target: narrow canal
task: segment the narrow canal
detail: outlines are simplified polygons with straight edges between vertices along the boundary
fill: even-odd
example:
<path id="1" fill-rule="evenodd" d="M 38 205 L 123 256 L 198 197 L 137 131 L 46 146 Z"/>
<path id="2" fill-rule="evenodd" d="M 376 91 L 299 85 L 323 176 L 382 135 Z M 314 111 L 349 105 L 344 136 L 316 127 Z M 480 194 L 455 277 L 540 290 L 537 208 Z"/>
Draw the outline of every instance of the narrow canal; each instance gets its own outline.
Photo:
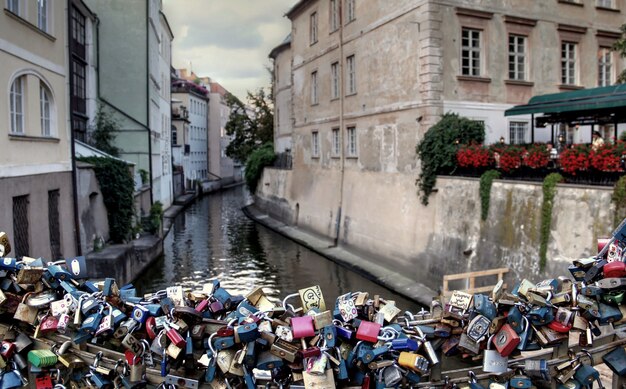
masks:
<path id="1" fill-rule="evenodd" d="M 327 303 L 332 303 L 338 295 L 351 291 L 364 291 L 394 300 L 399 308 L 415 312 L 420 309 L 418 304 L 392 292 L 375 283 L 248 219 L 241 210 L 249 197 L 248 192 L 242 185 L 222 192 L 204 196 L 178 215 L 164 243 L 164 255 L 134 283 L 144 292 L 154 291 L 178 284 L 189 289 L 200 289 L 208 280 L 219 279 L 223 287 L 234 293 L 244 294 L 258 286 L 262 286 L 264 290 L 275 302 L 287 295 L 307 286 L 320 285 Z"/>

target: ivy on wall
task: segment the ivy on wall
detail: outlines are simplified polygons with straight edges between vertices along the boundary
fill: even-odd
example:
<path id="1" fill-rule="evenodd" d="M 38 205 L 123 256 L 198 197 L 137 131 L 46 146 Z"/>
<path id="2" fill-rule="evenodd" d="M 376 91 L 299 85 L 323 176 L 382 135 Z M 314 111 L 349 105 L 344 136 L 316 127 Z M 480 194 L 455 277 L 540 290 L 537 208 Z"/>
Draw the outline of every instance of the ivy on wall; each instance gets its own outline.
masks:
<path id="1" fill-rule="evenodd" d="M 480 179 L 480 183 L 479 190 L 481 202 L 481 218 L 483 221 L 487 220 L 488 215 L 489 211 L 490 201 L 490 194 L 492 186 L 493 180 L 501 177 L 500 171 L 494 170 L 489 170 L 481 175 Z"/>
<path id="2" fill-rule="evenodd" d="M 540 245 L 540 251 L 539 249 L 540 259 L 539 266 L 541 271 L 543 271 L 547 262 L 547 247 L 549 238 L 552 219 L 552 212 L 554 199 L 556 192 L 556 187 L 557 183 L 562 182 L 564 177 L 557 173 L 551 173 L 544 179 L 543 186 L 543 200 L 541 214 Z"/>
<path id="3" fill-rule="evenodd" d="M 109 226 L 110 239 L 116 243 L 122 243 L 129 238 L 131 231 L 134 212 L 134 180 L 126 163 L 118 159 L 98 157 L 81 157 L 79 160 L 93 165 L 107 211 Z"/>
<path id="4" fill-rule="evenodd" d="M 266 143 L 252 152 L 246 162 L 245 175 L 245 179 L 247 186 L 253 195 L 256 191 L 257 185 L 263 171 L 264 167 L 272 164 L 276 158 L 273 145 L 272 143 Z"/>
<path id="5" fill-rule="evenodd" d="M 615 184 L 613 189 L 612 200 L 614 204 L 615 208 L 614 217 L 613 221 L 614 227 L 617 227 L 620 222 L 626 218 L 626 176 L 622 176 Z"/>

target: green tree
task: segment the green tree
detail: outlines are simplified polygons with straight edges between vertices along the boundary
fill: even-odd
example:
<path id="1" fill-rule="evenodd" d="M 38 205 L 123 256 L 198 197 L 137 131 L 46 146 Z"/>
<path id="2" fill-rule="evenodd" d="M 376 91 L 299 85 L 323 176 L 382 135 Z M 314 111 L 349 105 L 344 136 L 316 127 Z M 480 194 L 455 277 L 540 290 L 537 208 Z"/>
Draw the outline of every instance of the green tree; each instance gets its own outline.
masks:
<path id="1" fill-rule="evenodd" d="M 620 29 L 623 36 L 617 41 L 616 41 L 612 47 L 612 51 L 613 50 L 619 53 L 620 57 L 626 58 L 626 24 L 623 24 Z M 617 83 L 626 83 L 626 68 L 620 74 L 617 79 Z"/>
<path id="2" fill-rule="evenodd" d="M 421 172 L 417 182 L 421 196 L 421 200 L 424 205 L 428 205 L 428 199 L 436 183 L 436 174 L 450 174 L 456 166 L 456 154 L 460 145 L 472 143 L 483 143 L 485 135 L 484 125 L 477 121 L 471 120 L 452 113 L 445 113 L 439 122 L 428 130 L 418 145 L 416 150 L 421 163 Z"/>
<path id="3" fill-rule="evenodd" d="M 113 145 L 115 138 L 115 133 L 120 130 L 119 124 L 117 122 L 110 113 L 106 112 L 102 106 L 99 106 L 95 119 L 89 127 L 89 132 L 88 143 L 92 146 L 113 156 L 119 156 L 119 149 Z"/>
<path id="4" fill-rule="evenodd" d="M 226 102 L 230 110 L 230 116 L 225 128 L 226 132 L 229 136 L 233 136 L 233 140 L 229 144 L 226 149 L 226 154 L 230 157 L 244 164 L 252 152 L 264 144 L 273 141 L 273 109 L 271 101 L 272 95 L 267 93 L 261 88 L 256 93 L 248 92 L 247 95 L 248 104 L 246 105 L 234 95 L 230 94 L 226 95 Z"/>

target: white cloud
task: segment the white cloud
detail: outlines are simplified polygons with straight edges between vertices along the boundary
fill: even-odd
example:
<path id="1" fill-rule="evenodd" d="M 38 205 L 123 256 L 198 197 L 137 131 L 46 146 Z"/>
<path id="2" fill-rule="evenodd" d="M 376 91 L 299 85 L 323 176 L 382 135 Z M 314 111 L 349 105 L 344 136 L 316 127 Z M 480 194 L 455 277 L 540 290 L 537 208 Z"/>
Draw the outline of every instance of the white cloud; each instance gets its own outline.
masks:
<path id="1" fill-rule="evenodd" d="M 245 98 L 247 90 L 253 91 L 261 87 L 268 87 L 270 82 L 269 74 L 265 68 L 271 64 L 268 55 L 272 48 L 280 44 L 290 31 L 290 22 L 284 15 L 298 0 L 265 0 L 261 1 L 241 0 L 163 0 L 164 12 L 174 33 L 172 63 L 175 68 L 190 68 L 190 63 L 194 72 L 200 76 L 210 76 L 240 98 Z"/>

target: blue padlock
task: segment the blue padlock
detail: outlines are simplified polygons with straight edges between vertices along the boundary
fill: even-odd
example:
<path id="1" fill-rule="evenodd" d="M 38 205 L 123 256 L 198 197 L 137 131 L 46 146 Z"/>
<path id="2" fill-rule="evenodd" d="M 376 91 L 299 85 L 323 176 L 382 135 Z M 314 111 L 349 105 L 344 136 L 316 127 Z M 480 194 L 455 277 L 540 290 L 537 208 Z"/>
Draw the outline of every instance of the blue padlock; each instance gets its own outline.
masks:
<path id="1" fill-rule="evenodd" d="M 234 346 L 235 342 L 234 337 L 215 337 L 213 340 L 213 345 L 215 350 L 221 350 L 229 348 Z M 206 340 L 209 341 L 208 337 Z"/>
<path id="2" fill-rule="evenodd" d="M 342 326 L 339 326 L 335 325 L 335 329 L 338 337 L 348 340 L 352 339 L 354 335 L 354 331 L 352 331 Z"/>
<path id="3" fill-rule="evenodd" d="M 108 378 L 102 375 L 95 372 L 94 372 L 89 376 L 89 380 L 98 388 L 101 388 L 110 387 L 112 383 L 111 382 Z"/>
<path id="4" fill-rule="evenodd" d="M 416 340 L 409 338 L 404 338 L 400 339 L 393 339 L 391 343 L 391 347 L 393 350 L 400 351 L 417 351 L 420 345 Z"/>
<path id="5" fill-rule="evenodd" d="M 23 267 L 23 265 L 18 263 L 17 259 L 16 258 L 12 258 L 4 257 L 5 258 L 0 258 L 0 270 L 12 271 L 15 272 Z"/>
<path id="6" fill-rule="evenodd" d="M 89 276 L 87 272 L 86 258 L 83 256 L 78 256 L 80 257 L 68 258 L 66 260 L 66 265 L 69 272 L 74 279 L 81 279 L 86 278 Z"/>
<path id="7" fill-rule="evenodd" d="M 539 326 L 548 324 L 554 320 L 554 313 L 551 307 L 544 307 L 534 306 L 527 315 L 532 324 Z"/>
<path id="8" fill-rule="evenodd" d="M 624 219 L 614 231 L 613 230 L 612 236 L 616 239 L 621 242 L 625 242 L 626 240 L 626 219 Z"/>
<path id="9" fill-rule="evenodd" d="M 508 312 L 507 321 L 509 323 L 516 333 L 521 333 L 523 329 L 522 318 L 523 315 L 517 306 L 513 306 Z"/>
<path id="10" fill-rule="evenodd" d="M 268 351 L 263 351 L 258 355 L 256 368 L 262 370 L 270 370 L 281 367 L 284 365 L 283 359 L 279 357 L 274 355 Z"/>
<path id="11" fill-rule="evenodd" d="M 212 352 L 209 350 L 207 350 L 207 355 L 209 358 L 209 363 L 206 370 L 205 375 L 205 382 L 209 383 L 212 382 L 215 376 L 217 366 L 215 357 L 212 356 Z"/>
<path id="12" fill-rule="evenodd" d="M 246 350 L 243 361 L 243 364 L 249 368 L 250 369 L 252 369 L 256 367 L 256 353 L 255 351 L 257 342 L 253 341 L 248 343 L 247 342 Z"/>
<path id="13" fill-rule="evenodd" d="M 147 309 L 149 313 L 150 316 L 158 317 L 164 314 L 161 305 L 157 304 L 146 304 L 142 306 Z"/>
<path id="14" fill-rule="evenodd" d="M 583 268 L 573 264 L 568 266 L 568 270 L 571 274 L 575 281 L 584 281 L 586 270 Z"/>
<path id="15" fill-rule="evenodd" d="M 147 308 L 146 308 L 142 305 L 135 305 L 133 309 L 131 316 L 133 320 L 137 321 L 138 323 L 143 324 L 145 323 L 148 317 L 150 317 L 150 314 Z"/>
<path id="16" fill-rule="evenodd" d="M 60 281 L 68 281 L 72 278 L 70 273 L 64 268 L 58 265 L 51 265 L 47 267 L 47 272 L 49 272 L 52 277 Z"/>
<path id="17" fill-rule="evenodd" d="M 89 293 L 93 293 L 100 292 L 99 288 L 91 281 L 86 281 L 81 284 L 82 289 L 83 289 Z"/>
<path id="18" fill-rule="evenodd" d="M 170 313 L 175 307 L 176 306 L 171 298 L 167 297 L 163 297 L 159 302 L 163 311 L 163 312 Z"/>
<path id="19" fill-rule="evenodd" d="M 346 361 L 341 358 L 339 358 L 339 362 L 338 369 L 336 377 L 339 380 L 345 380 L 349 379 L 349 374 Z"/>
<path id="20" fill-rule="evenodd" d="M 255 341 L 260 335 L 258 328 L 256 323 L 246 323 L 235 327 L 235 332 L 241 343 L 249 343 Z"/>
<path id="21" fill-rule="evenodd" d="M 51 289 L 57 289 L 61 287 L 59 281 L 51 275 L 51 274 L 47 269 L 43 272 L 42 277 L 42 281 L 46 283 Z"/>
<path id="22" fill-rule="evenodd" d="M 321 330 L 322 335 L 327 347 L 331 348 L 336 346 L 337 332 L 336 328 L 333 324 L 325 327 L 324 326 Z"/>
<path id="23" fill-rule="evenodd" d="M 100 324 L 103 317 L 103 313 L 105 306 L 101 305 L 98 312 L 90 315 L 84 319 L 80 328 L 80 332 L 85 332 L 90 334 L 94 334 Z"/>
<path id="24" fill-rule="evenodd" d="M 104 296 L 108 297 L 113 296 L 114 286 L 115 284 L 116 286 L 116 282 L 114 278 L 105 278 L 105 279 L 102 292 Z"/>
<path id="25" fill-rule="evenodd" d="M 221 287 L 214 291 L 214 292 L 212 296 L 214 298 L 222 303 L 225 309 L 230 309 L 232 304 L 231 296 L 229 292 L 225 289 Z"/>
<path id="26" fill-rule="evenodd" d="M 258 309 L 245 300 L 240 303 L 237 306 L 236 312 L 239 319 L 239 324 L 244 319 L 248 317 L 254 313 L 258 312 Z"/>
<path id="27" fill-rule="evenodd" d="M 488 296 L 481 294 L 474 294 L 474 306 L 475 310 L 492 321 L 497 315 L 497 311 L 494 303 L 490 300 Z"/>
<path id="28" fill-rule="evenodd" d="M 66 281 L 60 281 L 60 285 L 63 290 L 67 293 L 73 294 L 72 293 L 77 291 L 76 287 L 72 284 Z"/>
<path id="29" fill-rule="evenodd" d="M 92 334 L 86 332 L 78 331 L 76 333 L 72 339 L 72 342 L 78 345 L 82 344 L 87 342 L 93 338 Z"/>
<path id="30" fill-rule="evenodd" d="M 623 315 L 620 310 L 616 307 L 606 304 L 602 303 L 598 303 L 599 311 L 599 316 L 598 321 L 600 325 L 603 325 L 615 322 L 621 320 Z"/>
<path id="31" fill-rule="evenodd" d="M 112 315 L 113 326 L 116 327 L 122 323 L 120 322 L 122 322 L 127 319 L 127 317 L 122 311 L 117 308 L 113 308 Z"/>
<path id="32" fill-rule="evenodd" d="M 378 357 L 390 351 L 390 345 L 386 344 L 379 347 L 374 348 L 366 344 L 362 344 L 357 353 L 357 357 L 362 363 L 368 364 L 373 361 Z"/>

